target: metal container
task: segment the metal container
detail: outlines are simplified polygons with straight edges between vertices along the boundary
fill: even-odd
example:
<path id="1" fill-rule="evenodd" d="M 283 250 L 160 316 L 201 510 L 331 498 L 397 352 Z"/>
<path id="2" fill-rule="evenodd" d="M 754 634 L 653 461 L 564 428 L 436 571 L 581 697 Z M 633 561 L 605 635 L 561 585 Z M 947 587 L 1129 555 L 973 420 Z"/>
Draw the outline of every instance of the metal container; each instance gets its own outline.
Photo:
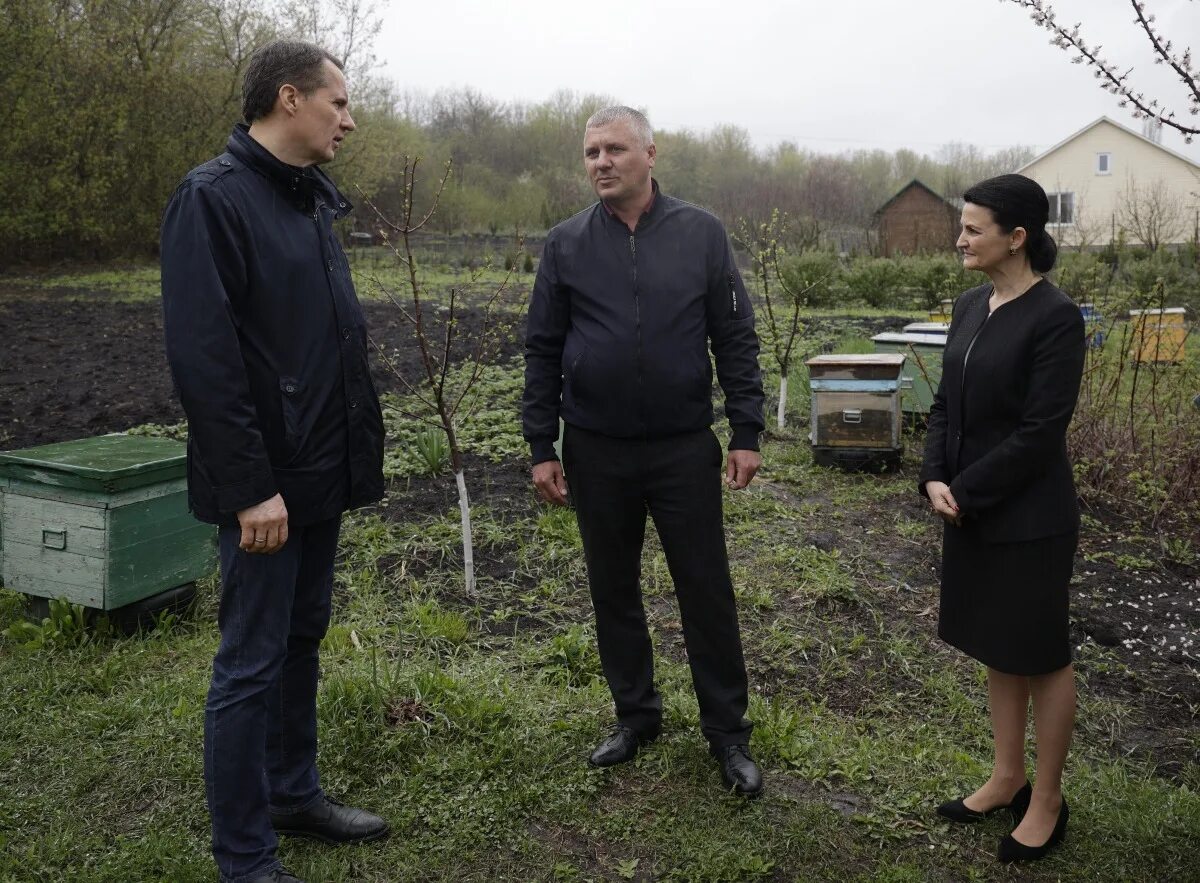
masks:
<path id="1" fill-rule="evenodd" d="M 947 338 L 945 334 L 900 333 L 888 332 L 872 337 L 876 353 L 899 353 L 907 357 L 901 377 L 901 408 L 906 415 L 913 417 L 928 415 L 942 374 L 944 352 Z"/>
<path id="2" fill-rule="evenodd" d="M 0 579 L 6 587 L 39 598 L 60 598 L 98 610 L 113 611 L 183 587 L 212 572 L 216 561 L 216 528 L 193 519 L 187 508 L 185 445 L 170 439 L 110 435 L 0 453 Z"/>
<path id="3" fill-rule="evenodd" d="M 821 465 L 837 465 L 846 468 L 893 468 L 899 465 L 903 449 L 901 439 L 900 382 L 905 356 L 900 354 L 831 355 L 818 356 L 807 361 L 812 399 L 810 440 L 813 446 L 814 461 Z"/>

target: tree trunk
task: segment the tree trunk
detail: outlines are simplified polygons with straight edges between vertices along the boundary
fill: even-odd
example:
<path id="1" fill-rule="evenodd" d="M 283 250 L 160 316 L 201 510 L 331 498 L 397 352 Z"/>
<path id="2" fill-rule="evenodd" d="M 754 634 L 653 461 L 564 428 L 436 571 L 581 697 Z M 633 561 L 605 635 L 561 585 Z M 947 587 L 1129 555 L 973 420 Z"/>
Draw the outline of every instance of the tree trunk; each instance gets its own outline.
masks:
<path id="1" fill-rule="evenodd" d="M 472 530 L 468 494 L 464 472 L 461 467 L 454 472 L 458 491 L 461 523 L 465 586 L 468 597 L 473 597 L 475 592 L 475 585 Z"/>
<path id="2" fill-rule="evenodd" d="M 779 396 L 777 411 L 777 428 L 781 431 L 785 429 L 786 421 L 786 408 L 788 384 L 788 378 L 786 373 L 781 373 L 780 379 Z"/>

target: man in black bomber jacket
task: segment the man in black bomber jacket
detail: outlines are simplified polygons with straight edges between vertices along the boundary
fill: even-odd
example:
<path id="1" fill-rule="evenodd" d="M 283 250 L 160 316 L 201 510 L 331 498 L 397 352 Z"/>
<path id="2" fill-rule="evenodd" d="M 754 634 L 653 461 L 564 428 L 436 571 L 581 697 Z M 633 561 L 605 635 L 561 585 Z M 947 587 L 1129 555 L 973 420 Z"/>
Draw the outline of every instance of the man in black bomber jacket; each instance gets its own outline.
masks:
<path id="1" fill-rule="evenodd" d="M 522 429 L 533 453 L 533 480 L 542 499 L 560 505 L 574 504 L 584 546 L 602 666 L 615 702 L 617 724 L 589 758 L 601 768 L 628 761 L 661 731 L 662 700 L 654 685 L 652 648 L 641 599 L 639 573 L 647 510 L 653 517 L 675 586 L 704 735 L 719 762 L 725 786 L 748 797 L 760 792 L 763 780 L 748 751 L 747 682 L 722 522 L 721 447 L 712 430 L 710 343 L 732 432 L 724 479 L 733 490 L 747 487 L 758 469 L 763 400 L 752 309 L 721 223 L 711 213 L 661 193 L 651 174 L 656 152 L 647 118 L 629 107 L 612 107 L 594 114 L 585 127 L 585 166 L 600 202 L 554 228 L 547 237 L 529 309 Z M 563 420 L 562 465 L 553 447 Z"/>

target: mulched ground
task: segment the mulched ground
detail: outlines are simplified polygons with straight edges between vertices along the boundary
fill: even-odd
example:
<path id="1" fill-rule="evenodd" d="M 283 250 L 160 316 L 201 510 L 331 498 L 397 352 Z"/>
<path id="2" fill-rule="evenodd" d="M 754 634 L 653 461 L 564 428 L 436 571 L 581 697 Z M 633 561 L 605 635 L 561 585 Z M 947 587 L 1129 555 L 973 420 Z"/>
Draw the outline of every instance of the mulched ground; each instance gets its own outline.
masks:
<path id="1" fill-rule="evenodd" d="M 157 303 L 120 303 L 100 293 L 83 299 L 78 292 L 20 291 L 0 286 L 0 325 L 5 335 L 0 354 L 0 449 L 6 450 L 124 430 L 139 423 L 176 423 L 184 417 L 174 396 L 163 350 L 161 312 Z M 1146 546 L 1124 538 L 1126 527 L 1115 516 L 1098 514 L 1105 529 L 1084 532 L 1073 590 L 1073 640 L 1083 653 L 1090 642 L 1106 648 L 1118 664 L 1086 667 L 1090 692 L 1126 702 L 1136 713 L 1112 735 L 1115 753 L 1134 752 L 1152 761 L 1163 776 L 1174 777 L 1187 762 L 1200 762 L 1193 733 L 1200 706 L 1200 570 L 1155 559 L 1151 569 L 1122 566 L 1121 555 L 1148 557 Z M 897 603 L 885 609 L 897 629 L 934 629 L 934 617 L 924 615 L 937 583 L 938 550 L 925 544 L 881 543 L 879 532 L 867 528 L 893 522 L 897 514 L 893 503 L 875 510 L 868 505 L 847 525 L 832 534 L 813 524 L 810 541 L 820 548 L 838 548 L 848 555 L 867 555 L 875 568 L 872 580 L 906 587 Z M 534 510 L 525 465 L 517 462 L 493 463 L 471 460 L 473 499 L 517 518 Z M 390 517 L 408 522 L 457 506 L 453 481 L 415 478 L 391 491 L 385 510 Z M 411 375 L 420 365 L 404 322 L 389 304 L 367 303 L 366 310 L 373 337 L 384 349 L 398 351 L 400 367 Z M 864 336 L 904 325 L 905 317 L 827 323 L 830 335 L 839 329 Z M 481 553 L 480 571 L 497 575 L 511 567 L 510 549 Z M 380 390 L 396 390 L 396 378 L 377 364 L 373 371 Z M 499 355 L 506 359 L 520 352 L 521 329 Z M 914 495 L 905 514 L 916 519 L 927 515 Z M 479 315 L 468 311 L 460 320 L 469 328 L 478 325 Z M 853 707 L 855 696 L 835 697 L 837 703 Z M 853 611 L 831 609 L 831 615 L 854 616 Z"/>

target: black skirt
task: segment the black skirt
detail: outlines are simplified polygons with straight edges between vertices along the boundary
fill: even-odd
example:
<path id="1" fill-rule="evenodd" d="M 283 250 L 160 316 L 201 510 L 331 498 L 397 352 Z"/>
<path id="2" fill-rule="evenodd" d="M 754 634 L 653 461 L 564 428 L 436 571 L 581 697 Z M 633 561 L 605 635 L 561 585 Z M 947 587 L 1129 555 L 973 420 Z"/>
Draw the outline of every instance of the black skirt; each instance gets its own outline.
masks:
<path id="1" fill-rule="evenodd" d="M 983 539 L 976 525 L 969 521 L 962 527 L 945 525 L 938 637 L 989 667 L 1008 674 L 1028 676 L 1054 672 L 1069 664 L 1072 658 L 1069 631 L 1069 583 L 1078 540 L 1078 532 L 1020 542 L 991 544 Z"/>

